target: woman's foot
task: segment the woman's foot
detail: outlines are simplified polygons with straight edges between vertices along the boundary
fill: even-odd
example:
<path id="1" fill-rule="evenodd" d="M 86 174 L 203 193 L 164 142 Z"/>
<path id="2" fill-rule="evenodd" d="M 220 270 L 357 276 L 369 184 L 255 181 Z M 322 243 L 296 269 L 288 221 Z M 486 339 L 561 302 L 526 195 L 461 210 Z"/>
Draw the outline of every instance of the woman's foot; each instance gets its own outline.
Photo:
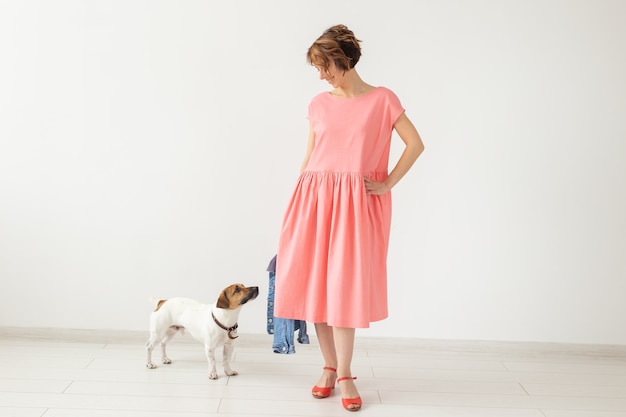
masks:
<path id="1" fill-rule="evenodd" d="M 323 367 L 324 371 L 322 375 L 315 386 L 313 387 L 312 392 L 313 397 L 320 399 L 330 396 L 332 390 L 335 386 L 335 382 L 337 378 L 336 369 L 331 367 Z"/>
<path id="2" fill-rule="evenodd" d="M 342 403 L 345 409 L 349 411 L 358 411 L 362 405 L 362 401 L 360 397 L 359 393 L 354 382 L 355 377 L 342 377 L 337 379 L 337 381 L 341 390 L 342 399 Z"/>

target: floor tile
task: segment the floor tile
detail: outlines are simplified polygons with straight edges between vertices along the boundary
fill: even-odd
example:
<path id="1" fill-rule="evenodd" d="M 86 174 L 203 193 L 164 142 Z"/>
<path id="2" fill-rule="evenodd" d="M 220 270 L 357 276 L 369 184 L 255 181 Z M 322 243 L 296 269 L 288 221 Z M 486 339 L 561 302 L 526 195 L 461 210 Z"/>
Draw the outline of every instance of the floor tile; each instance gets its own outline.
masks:
<path id="1" fill-rule="evenodd" d="M 180 397 L 120 396 L 104 395 L 47 394 L 0 393 L 0 404 L 7 407 L 19 408 L 23 407 L 48 408 L 60 408 L 90 410 L 109 410 L 142 411 L 197 412 L 216 412 L 219 405 L 220 399 L 202 398 Z"/>
<path id="2" fill-rule="evenodd" d="M 17 407 L 7 407 L 0 405 L 0 416 L 5 417 L 42 417 L 46 410 L 45 408 Z"/>
<path id="3" fill-rule="evenodd" d="M 391 391 L 379 391 L 382 404 L 393 404 L 468 407 L 507 408 L 521 408 L 575 410 L 588 411 L 596 410 L 619 411 L 626 412 L 626 399 L 616 398 L 602 398 L 582 396 L 534 396 L 483 394 L 441 393 L 418 393 Z"/>
<path id="4" fill-rule="evenodd" d="M 508 361 L 503 364 L 510 372 L 532 372 L 555 373 L 591 374 L 612 375 L 626 375 L 626 364 L 622 363 L 607 363 L 604 361 L 600 363 L 587 363 L 565 362 L 518 362 Z"/>
<path id="5" fill-rule="evenodd" d="M 56 380 L 26 379 L 8 379 L 0 378 L 0 392 L 11 392 L 34 393 L 63 393 L 73 381 L 67 380 Z"/>
<path id="6" fill-rule="evenodd" d="M 560 396 L 577 397 L 581 396 L 594 397 L 621 398 L 626 400 L 626 386 L 596 385 L 584 385 L 580 384 L 574 385 L 570 384 L 566 385 L 556 384 L 522 384 L 523 388 L 527 391 L 529 395 L 536 396 Z"/>
<path id="7" fill-rule="evenodd" d="M 140 411 L 118 410 L 97 410 L 91 409 L 87 410 L 83 409 L 50 409 L 41 417 L 205 417 L 218 416 L 218 413 L 206 412 L 186 412 L 182 413 L 178 411 L 169 412 L 153 411 Z"/>
<path id="8" fill-rule="evenodd" d="M 615 412 L 596 410 L 590 411 L 568 410 L 557 410 L 543 409 L 542 411 L 545 417 L 626 417 L 626 412 Z"/>

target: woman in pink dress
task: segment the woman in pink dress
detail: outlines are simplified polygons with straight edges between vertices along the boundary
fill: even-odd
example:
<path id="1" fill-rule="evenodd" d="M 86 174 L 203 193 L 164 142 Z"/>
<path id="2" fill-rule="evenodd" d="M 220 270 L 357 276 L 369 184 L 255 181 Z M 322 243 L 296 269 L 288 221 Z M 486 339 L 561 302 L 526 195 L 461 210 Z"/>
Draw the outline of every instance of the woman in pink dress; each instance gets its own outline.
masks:
<path id="1" fill-rule="evenodd" d="M 322 375 L 311 391 L 315 398 L 329 397 L 336 380 L 340 387 L 343 407 L 351 411 L 360 410 L 362 403 L 350 369 L 356 328 L 368 328 L 371 322 L 387 318 L 387 287 L 386 262 L 391 220 L 391 190 L 407 172 L 424 149 L 420 136 L 406 115 L 400 101 L 391 90 L 366 84 L 354 68 L 361 54 L 359 41 L 345 25 L 336 25 L 327 30 L 309 47 L 307 59 L 334 89 L 315 96 L 310 103 L 308 113 L 310 128 L 306 153 L 300 176 L 284 217 L 278 248 L 274 315 L 281 318 L 304 320 L 314 323 L 325 364 Z M 394 168 L 388 173 L 390 143 L 393 129 L 404 142 L 405 148 Z"/>

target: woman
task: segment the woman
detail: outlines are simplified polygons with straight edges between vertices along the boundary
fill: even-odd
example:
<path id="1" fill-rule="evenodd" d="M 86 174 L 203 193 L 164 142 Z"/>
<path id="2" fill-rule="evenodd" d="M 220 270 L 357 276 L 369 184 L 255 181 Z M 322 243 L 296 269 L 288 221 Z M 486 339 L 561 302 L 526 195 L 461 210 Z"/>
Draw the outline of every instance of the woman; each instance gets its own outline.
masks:
<path id="1" fill-rule="evenodd" d="M 393 92 L 383 87 L 375 87 L 364 82 L 354 68 L 361 55 L 360 42 L 345 25 L 337 25 L 326 30 L 308 49 L 307 60 L 332 87 L 331 91 L 319 94 L 312 99 L 308 109 L 309 129 L 308 145 L 297 185 L 286 211 L 279 241 L 274 316 L 313 322 L 325 363 L 322 375 L 311 391 L 315 398 L 327 398 L 337 381 L 341 391 L 343 407 L 351 411 L 360 410 L 362 403 L 350 369 L 356 328 L 368 328 L 370 323 L 387 317 L 386 261 L 391 218 L 391 190 L 407 172 L 424 149 L 421 138 Z M 387 174 L 391 136 L 394 129 L 405 144 L 404 151 L 391 172 Z"/>

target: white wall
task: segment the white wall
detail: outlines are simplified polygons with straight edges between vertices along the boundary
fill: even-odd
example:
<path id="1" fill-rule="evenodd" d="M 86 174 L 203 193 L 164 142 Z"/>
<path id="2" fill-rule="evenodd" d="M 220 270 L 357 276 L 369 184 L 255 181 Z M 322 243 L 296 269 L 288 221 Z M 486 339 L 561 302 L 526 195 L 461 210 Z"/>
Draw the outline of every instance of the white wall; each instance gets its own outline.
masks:
<path id="1" fill-rule="evenodd" d="M 189 296 L 212 302 L 221 288 L 235 281 L 261 286 L 264 295 L 244 309 L 240 324 L 243 333 L 265 332 L 266 264 L 274 254 L 282 214 L 298 172 L 306 141 L 306 107 L 311 96 L 328 88 L 305 62 L 305 49 L 329 25 L 346 22 L 364 42 L 360 73 L 367 82 L 392 88 L 398 94 L 427 145 L 417 165 L 394 190 L 394 216 L 389 260 L 391 316 L 360 335 L 625 344 L 626 282 L 626 29 L 622 23 L 626 5 L 623 1 L 451 1 L 181 1 L 1 0 L 0 6 L 0 325 L 104 329 L 146 329 L 150 296 Z M 395 138 L 394 155 L 399 155 L 400 141 Z"/>

